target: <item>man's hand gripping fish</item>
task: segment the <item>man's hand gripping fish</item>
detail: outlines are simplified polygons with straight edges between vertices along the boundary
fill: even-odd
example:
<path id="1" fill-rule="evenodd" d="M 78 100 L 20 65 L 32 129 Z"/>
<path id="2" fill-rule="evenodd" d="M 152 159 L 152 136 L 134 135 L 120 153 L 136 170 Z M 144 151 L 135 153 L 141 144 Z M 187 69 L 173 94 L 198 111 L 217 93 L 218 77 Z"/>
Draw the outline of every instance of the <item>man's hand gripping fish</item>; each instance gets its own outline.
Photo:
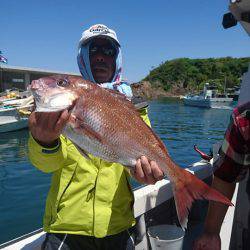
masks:
<path id="1" fill-rule="evenodd" d="M 142 156 L 146 156 L 150 161 L 154 160 L 168 177 L 171 182 L 179 221 L 182 227 L 186 227 L 187 217 L 193 201 L 197 199 L 206 199 L 220 202 L 229 205 L 233 205 L 228 199 L 218 192 L 207 185 L 189 172 L 181 168 L 171 159 L 165 146 L 158 136 L 152 130 L 142 119 L 130 101 L 124 96 L 112 90 L 105 89 L 88 81 L 84 80 L 80 77 L 66 76 L 51 76 L 32 81 L 31 87 L 36 103 L 36 112 L 56 112 L 70 107 L 72 108 L 70 117 L 63 132 L 63 134 L 84 151 L 98 157 L 110 162 L 116 162 L 128 167 L 134 168 L 137 160 Z"/>

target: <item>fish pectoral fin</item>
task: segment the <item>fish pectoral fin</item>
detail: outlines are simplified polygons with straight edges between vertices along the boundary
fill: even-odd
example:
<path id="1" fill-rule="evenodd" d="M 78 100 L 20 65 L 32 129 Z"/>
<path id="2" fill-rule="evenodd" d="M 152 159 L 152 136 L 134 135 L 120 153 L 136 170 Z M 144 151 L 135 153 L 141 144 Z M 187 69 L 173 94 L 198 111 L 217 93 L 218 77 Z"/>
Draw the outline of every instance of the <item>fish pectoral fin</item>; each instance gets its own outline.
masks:
<path id="1" fill-rule="evenodd" d="M 76 125 L 75 129 L 81 132 L 82 133 L 83 133 L 89 137 L 98 141 L 102 143 L 103 141 L 102 137 L 87 124 L 82 121 L 78 119 L 76 119 Z"/>

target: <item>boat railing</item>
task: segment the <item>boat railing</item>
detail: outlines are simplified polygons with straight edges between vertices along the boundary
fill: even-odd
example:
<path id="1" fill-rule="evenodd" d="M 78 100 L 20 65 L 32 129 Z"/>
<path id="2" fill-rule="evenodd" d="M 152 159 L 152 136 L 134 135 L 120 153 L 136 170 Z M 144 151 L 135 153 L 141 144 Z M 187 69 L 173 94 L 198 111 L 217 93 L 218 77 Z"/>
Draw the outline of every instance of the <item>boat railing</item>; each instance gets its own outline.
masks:
<path id="1" fill-rule="evenodd" d="M 137 220 L 137 238 L 136 245 L 135 249 L 149 249 L 149 246 L 147 234 L 147 230 L 148 226 L 156 224 L 160 221 L 160 223 L 165 222 L 172 224 L 178 222 L 174 203 L 172 190 L 171 185 L 169 180 L 165 179 L 160 181 L 159 181 L 154 185 L 148 185 L 134 191 L 135 202 L 134 205 L 134 215 Z M 211 176 L 212 172 L 212 165 L 208 161 L 202 160 L 194 164 L 188 168 L 186 170 L 197 176 L 197 177 L 201 179 L 205 179 Z M 163 212 L 160 219 L 154 218 L 154 214 L 153 210 L 161 206 L 165 207 L 162 209 L 168 209 L 173 210 Z M 165 214 L 166 218 L 163 218 Z"/>

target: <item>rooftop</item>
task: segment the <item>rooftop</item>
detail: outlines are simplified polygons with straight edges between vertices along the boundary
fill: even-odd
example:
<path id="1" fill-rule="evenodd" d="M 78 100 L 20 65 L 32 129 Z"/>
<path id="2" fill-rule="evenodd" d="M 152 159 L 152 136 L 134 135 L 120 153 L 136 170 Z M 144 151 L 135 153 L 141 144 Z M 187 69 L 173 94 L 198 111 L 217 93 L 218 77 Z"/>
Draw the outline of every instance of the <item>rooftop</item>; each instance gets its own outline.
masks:
<path id="1" fill-rule="evenodd" d="M 17 66 L 13 66 L 4 64 L 0 64 L 0 68 L 5 69 L 8 71 L 23 71 L 34 72 L 38 73 L 36 72 L 45 73 L 59 74 L 63 74 L 79 76 L 81 75 L 79 73 L 71 72 L 58 71 L 42 69 L 38 68 L 21 67 Z"/>

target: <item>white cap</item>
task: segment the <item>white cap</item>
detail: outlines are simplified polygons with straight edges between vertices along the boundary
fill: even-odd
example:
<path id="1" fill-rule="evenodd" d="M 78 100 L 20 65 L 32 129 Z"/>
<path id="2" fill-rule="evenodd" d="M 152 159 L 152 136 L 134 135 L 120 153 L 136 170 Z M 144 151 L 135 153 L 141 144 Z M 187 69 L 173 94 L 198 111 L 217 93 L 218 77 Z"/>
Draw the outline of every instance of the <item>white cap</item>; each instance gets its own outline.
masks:
<path id="1" fill-rule="evenodd" d="M 115 31 L 102 24 L 98 24 L 91 26 L 89 29 L 85 30 L 82 34 L 82 36 L 79 42 L 79 48 L 82 44 L 86 44 L 87 42 L 95 37 L 105 37 L 110 38 L 113 40 L 120 46 L 120 44 L 117 38 Z"/>

